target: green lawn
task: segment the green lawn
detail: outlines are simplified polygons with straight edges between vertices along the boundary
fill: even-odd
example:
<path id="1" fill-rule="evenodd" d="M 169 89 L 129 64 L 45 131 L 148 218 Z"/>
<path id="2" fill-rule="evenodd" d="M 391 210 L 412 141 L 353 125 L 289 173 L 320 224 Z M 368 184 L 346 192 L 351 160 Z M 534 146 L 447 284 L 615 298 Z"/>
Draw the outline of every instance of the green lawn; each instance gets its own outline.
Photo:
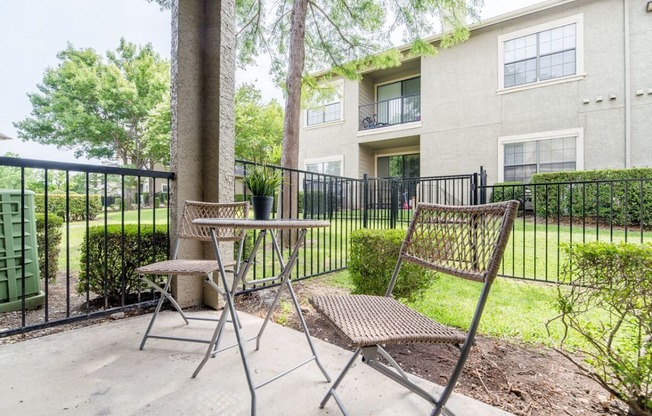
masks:
<path id="1" fill-rule="evenodd" d="M 598 241 L 612 241 L 616 242 L 627 241 L 635 243 L 640 242 L 652 242 L 652 231 L 642 231 L 638 228 L 631 228 L 626 231 L 621 227 L 611 230 L 605 227 L 598 228 L 594 225 L 566 225 L 546 224 L 544 220 L 538 218 L 536 224 L 530 219 L 517 218 L 505 254 L 503 264 L 499 274 L 543 281 L 556 282 L 565 259 L 562 247 L 565 244 Z"/>
<path id="2" fill-rule="evenodd" d="M 551 337 L 546 330 L 546 323 L 558 315 L 556 305 L 557 285 L 518 281 L 498 277 L 492 287 L 479 329 L 479 333 L 496 337 L 549 346 L 558 344 L 564 330 L 557 320 L 551 326 Z M 435 282 L 425 293 L 422 299 L 409 305 L 424 314 L 444 324 L 468 330 L 482 285 L 477 283 L 445 275 L 439 275 Z M 353 287 L 346 270 L 326 276 L 324 283 L 352 290 Z M 565 343 L 565 347 L 585 346 L 584 340 L 571 333 Z"/>
<path id="3" fill-rule="evenodd" d="M 636 228 L 630 229 L 626 232 L 622 229 L 595 228 L 595 226 L 545 224 L 545 220 L 537 219 L 536 225 L 531 218 L 517 218 L 504 258 L 504 262 L 499 274 L 556 283 L 564 261 L 562 245 L 572 242 L 593 241 L 597 240 L 604 241 L 641 241 L 652 242 L 652 232 L 640 230 Z M 298 274 L 303 275 L 318 274 L 345 267 L 348 247 L 348 237 L 352 231 L 362 227 L 362 222 L 358 211 L 338 211 L 331 221 L 331 228 L 308 230 L 307 242 L 297 266 Z M 79 271 L 80 248 L 86 229 L 86 222 L 74 222 L 69 225 L 70 241 L 69 254 L 71 271 Z M 262 263 L 266 264 L 264 276 L 272 274 L 271 247 L 267 252 L 267 259 L 263 262 L 262 254 L 258 259 L 259 269 L 255 275 L 262 277 Z M 64 224 L 64 239 L 59 260 L 60 270 L 66 270 L 66 228 Z M 143 209 L 140 213 L 141 224 L 153 224 L 153 209 Z M 109 212 L 107 216 L 107 224 L 121 224 L 123 212 Z M 156 211 L 156 224 L 167 224 L 167 210 L 159 207 Z M 124 223 L 138 223 L 138 211 L 124 211 Z M 102 215 L 88 224 L 91 226 L 104 225 L 104 217 Z M 370 218 L 371 227 L 377 224 Z"/>

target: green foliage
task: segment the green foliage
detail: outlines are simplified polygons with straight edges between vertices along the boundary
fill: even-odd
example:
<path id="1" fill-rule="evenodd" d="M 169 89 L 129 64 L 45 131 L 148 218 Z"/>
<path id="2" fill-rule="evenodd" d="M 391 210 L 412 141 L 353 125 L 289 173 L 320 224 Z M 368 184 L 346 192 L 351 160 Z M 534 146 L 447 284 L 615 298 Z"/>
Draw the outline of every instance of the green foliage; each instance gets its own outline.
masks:
<path id="1" fill-rule="evenodd" d="M 512 200 L 517 200 L 520 202 L 519 211 L 523 210 L 525 206 L 525 202 L 526 190 L 530 188 L 519 182 L 504 182 L 500 183 L 495 183 L 493 187 L 491 188 L 490 203 L 507 201 Z"/>
<path id="2" fill-rule="evenodd" d="M 581 350 L 586 359 L 586 364 L 576 363 L 587 376 L 594 379 L 613 395 L 619 398 L 629 406 L 631 414 L 652 416 L 652 244 L 640 244 L 593 242 L 566 246 L 566 252 L 569 259 L 564 268 L 564 276 L 570 285 L 560 288 L 558 296 L 559 317 L 567 331 L 575 331 L 587 340 L 590 346 Z M 604 310 L 608 312 L 607 319 L 596 319 L 595 315 L 588 317 L 593 310 Z"/>
<path id="3" fill-rule="evenodd" d="M 86 220 L 87 215 L 86 206 L 86 195 L 73 194 L 71 193 L 66 196 L 66 194 L 48 194 L 48 211 L 57 215 L 65 220 L 66 216 L 66 204 L 69 204 L 69 221 L 77 221 Z M 101 198 L 97 195 L 89 195 L 89 204 L 88 219 L 94 220 L 102 210 Z M 35 211 L 41 214 L 45 212 L 45 194 L 35 194 Z"/>
<path id="4" fill-rule="evenodd" d="M 40 275 L 44 279 L 46 275 L 50 280 L 55 280 L 58 269 L 58 257 L 61 249 L 62 231 L 62 226 L 63 222 L 62 218 L 54 214 L 48 214 L 47 235 L 47 244 L 46 241 L 46 234 L 45 213 L 37 213 L 35 214 Z M 47 274 L 45 269 L 46 246 L 47 250 L 48 267 Z"/>
<path id="5" fill-rule="evenodd" d="M 406 234 L 405 230 L 388 230 L 360 229 L 352 232 L 350 236 L 350 258 L 348 265 L 350 276 L 354 286 L 353 293 L 375 295 L 384 295 L 388 287 L 397 261 L 401 246 Z M 434 273 L 414 264 L 403 262 L 393 293 L 394 297 L 413 301 L 421 297 L 423 293 L 431 284 L 435 277 Z"/>
<path id="6" fill-rule="evenodd" d="M 155 52 L 150 44 L 140 47 L 121 39 L 120 44 L 116 50 L 107 52 L 105 60 L 91 48 L 75 49 L 71 44 L 57 55 L 59 62 L 57 66 L 46 70 L 41 83 L 37 85 L 38 92 L 28 94 L 32 107 L 31 116 L 14 124 L 21 139 L 56 145 L 61 148 L 74 149 L 75 155 L 100 158 L 120 159 L 124 165 L 131 163 L 137 168 L 153 168 L 156 163 L 164 163 L 169 156 L 168 146 L 161 145 L 160 123 L 165 123 L 165 106 L 169 106 L 170 64 Z"/>
<path id="7" fill-rule="evenodd" d="M 243 180 L 244 185 L 252 192 L 253 196 L 274 196 L 276 189 L 282 184 L 282 179 L 279 171 L 264 165 L 256 165 L 248 172 Z"/>
<path id="8" fill-rule="evenodd" d="M 533 197 L 536 204 L 536 211 L 538 215 L 545 215 L 547 209 L 548 216 L 570 216 L 579 217 L 583 216 L 607 222 L 613 225 L 626 225 L 641 224 L 645 226 L 652 226 L 652 168 L 637 168 L 633 169 L 603 170 L 560 172 L 537 174 L 533 176 L 532 183 L 537 184 L 555 183 L 554 185 L 533 187 Z M 556 184 L 562 182 L 581 182 L 584 181 L 603 181 L 599 183 L 592 183 Z M 649 179 L 644 181 L 630 180 L 632 179 Z"/>
<path id="9" fill-rule="evenodd" d="M 467 17 L 476 20 L 482 0 L 437 0 L 431 1 L 409 0 L 388 1 L 384 0 L 367 0 L 355 2 L 309 2 L 304 23 L 306 55 L 305 68 L 301 68 L 301 73 L 309 73 L 331 67 L 344 76 L 355 80 L 359 75 L 359 71 L 353 69 L 352 62 L 357 68 L 382 67 L 387 56 L 382 53 L 392 47 L 392 35 L 402 31 L 402 41 L 412 44 L 412 54 L 431 55 L 437 52 L 434 45 L 424 43 L 422 39 L 440 31 L 440 23 L 454 29 L 445 34 L 442 40 L 442 47 L 466 40 L 469 34 L 466 24 Z M 295 6 L 295 0 L 283 0 L 270 9 L 268 2 L 236 1 L 236 25 L 239 31 L 238 42 L 238 57 L 241 65 L 249 64 L 263 50 L 272 56 L 272 71 L 280 85 L 288 70 L 287 52 L 290 48 L 290 34 L 292 30 L 291 12 Z M 267 19 L 266 10 L 273 10 L 276 14 Z M 394 60 L 392 66 L 399 64 Z"/>
<path id="10" fill-rule="evenodd" d="M 82 294 L 86 293 L 87 287 L 90 292 L 101 297 L 105 295 L 112 304 L 120 304 L 122 296 L 129 297 L 149 288 L 139 278 L 135 271 L 136 267 L 168 259 L 168 246 L 167 225 L 157 226 L 155 233 L 152 226 L 140 225 L 140 234 L 138 225 L 132 224 L 124 224 L 124 234 L 122 234 L 122 225 L 109 225 L 106 229 L 102 226 L 89 227 L 88 241 L 85 236 L 81 245 L 82 253 L 80 260 L 80 272 L 77 293 Z M 88 243 L 88 252 L 84 249 Z"/>
<path id="11" fill-rule="evenodd" d="M 283 134 L 283 109 L 276 99 L 264 104 L 261 93 L 253 84 L 243 84 L 236 90 L 235 101 L 235 155 L 236 159 L 279 165 L 281 161 L 281 145 Z"/>

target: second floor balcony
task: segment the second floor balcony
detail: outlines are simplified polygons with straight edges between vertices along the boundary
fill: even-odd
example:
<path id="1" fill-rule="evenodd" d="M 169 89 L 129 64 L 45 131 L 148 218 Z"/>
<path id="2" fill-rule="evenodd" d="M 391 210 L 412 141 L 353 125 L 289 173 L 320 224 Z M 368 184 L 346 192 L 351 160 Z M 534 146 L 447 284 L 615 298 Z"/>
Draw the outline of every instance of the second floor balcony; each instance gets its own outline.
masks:
<path id="1" fill-rule="evenodd" d="M 420 121 L 421 120 L 420 97 L 420 93 L 412 94 L 361 105 L 359 107 L 359 131 L 369 130 Z"/>

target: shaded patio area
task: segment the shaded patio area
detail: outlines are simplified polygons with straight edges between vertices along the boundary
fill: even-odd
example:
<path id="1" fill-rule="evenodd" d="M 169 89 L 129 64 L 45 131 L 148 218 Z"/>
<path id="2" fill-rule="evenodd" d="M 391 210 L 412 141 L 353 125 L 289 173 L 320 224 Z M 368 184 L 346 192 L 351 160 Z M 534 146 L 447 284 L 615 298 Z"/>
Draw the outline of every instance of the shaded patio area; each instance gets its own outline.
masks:
<path id="1" fill-rule="evenodd" d="M 250 397 L 237 347 L 227 350 L 208 362 L 195 380 L 190 376 L 202 358 L 206 348 L 204 344 L 149 340 L 143 352 L 137 349 L 151 314 L 73 330 L 0 347 L 0 398 L 0 414 L 135 415 L 250 415 Z M 429 414 L 429 403 L 358 362 L 338 391 L 352 415 L 406 415 Z M 257 390 L 258 415 L 340 415 L 339 410 L 333 400 L 322 410 L 317 406 L 329 386 L 315 364 L 311 362 L 274 382 Z M 260 351 L 256 351 L 254 342 L 248 344 L 249 359 L 255 381 L 259 383 L 302 361 L 310 355 L 304 335 L 294 330 L 270 323 L 262 339 Z M 158 327 L 177 336 L 209 337 L 212 332 L 212 323 L 196 321 L 186 327 L 175 313 L 163 312 L 157 322 Z M 508 413 L 454 393 L 447 405 L 453 415 L 508 415 Z M 345 364 L 350 352 L 314 338 L 320 359 L 333 378 Z M 240 313 L 246 338 L 254 336 L 263 320 L 259 318 Z M 227 327 L 225 343 L 234 342 L 233 329 Z M 429 390 L 437 390 L 438 386 L 423 380 L 419 383 Z M 192 312 L 197 316 L 217 315 L 217 312 Z"/>

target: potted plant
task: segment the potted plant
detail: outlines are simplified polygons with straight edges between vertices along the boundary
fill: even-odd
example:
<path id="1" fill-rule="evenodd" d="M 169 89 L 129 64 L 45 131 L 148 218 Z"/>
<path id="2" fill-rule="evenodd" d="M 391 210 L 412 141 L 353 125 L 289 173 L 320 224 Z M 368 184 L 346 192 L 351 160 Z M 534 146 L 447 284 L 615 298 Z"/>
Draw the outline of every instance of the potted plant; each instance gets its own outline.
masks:
<path id="1" fill-rule="evenodd" d="M 246 175 L 243 181 L 245 186 L 251 191 L 252 195 L 251 199 L 254 215 L 254 219 L 261 220 L 269 220 L 273 205 L 275 191 L 282 182 L 281 176 L 279 172 L 263 165 L 255 165 L 253 169 Z"/>

